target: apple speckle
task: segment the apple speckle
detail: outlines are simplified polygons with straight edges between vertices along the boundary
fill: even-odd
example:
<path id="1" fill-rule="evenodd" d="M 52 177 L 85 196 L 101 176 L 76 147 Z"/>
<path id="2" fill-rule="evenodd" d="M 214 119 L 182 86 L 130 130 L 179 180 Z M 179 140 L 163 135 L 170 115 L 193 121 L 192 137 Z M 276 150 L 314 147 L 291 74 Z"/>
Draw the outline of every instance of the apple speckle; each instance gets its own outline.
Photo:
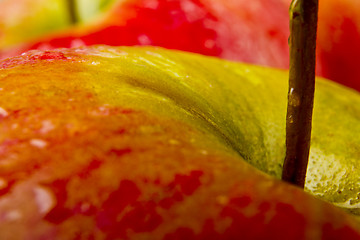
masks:
<path id="1" fill-rule="evenodd" d="M 3 117 L 1 118 L 6 117 L 8 116 L 8 112 L 4 109 L 1 107 L 0 108 L 0 117 Z"/>
<path id="2" fill-rule="evenodd" d="M 57 224 L 64 222 L 65 220 L 69 218 L 73 215 L 73 211 L 70 209 L 65 207 L 66 201 L 68 194 L 67 189 L 68 181 L 66 180 L 59 179 L 47 184 L 46 183 L 46 187 L 51 188 L 53 192 L 54 196 L 56 200 L 56 204 L 52 207 L 50 211 L 48 211 L 44 218 L 46 221 Z"/>
<path id="3" fill-rule="evenodd" d="M 31 139 L 30 142 L 31 145 L 38 148 L 44 148 L 46 147 L 48 143 L 45 141 L 41 139 Z"/>
<path id="4" fill-rule="evenodd" d="M 21 219 L 22 217 L 22 215 L 20 211 L 18 210 L 11 210 L 7 212 L 6 212 L 3 217 L 5 221 L 16 221 Z"/>
<path id="5" fill-rule="evenodd" d="M 229 198 L 225 195 L 221 195 L 216 197 L 216 202 L 219 204 L 224 206 L 228 204 L 229 200 Z"/>
<path id="6" fill-rule="evenodd" d="M 150 45 L 152 42 L 150 38 L 146 35 L 144 34 L 142 34 L 138 36 L 138 40 L 141 45 Z"/>
<path id="7" fill-rule="evenodd" d="M 96 109 L 94 110 L 96 111 L 92 111 L 91 114 L 93 114 L 95 116 L 105 116 L 109 114 L 109 110 L 108 106 L 100 106 Z"/>
<path id="8" fill-rule="evenodd" d="M 179 145 L 179 141 L 175 139 L 170 139 L 169 142 L 171 145 Z"/>
<path id="9" fill-rule="evenodd" d="M 216 43 L 215 42 L 213 39 L 207 39 L 206 41 L 205 39 L 204 46 L 209 49 L 210 49 L 214 48 Z"/>
<path id="10" fill-rule="evenodd" d="M 43 187 L 42 187 L 39 186 L 34 188 L 35 200 L 37 204 L 39 211 L 40 214 L 45 214 L 49 212 L 55 204 L 54 198 L 48 189 L 46 189 Z"/>
<path id="11" fill-rule="evenodd" d="M 0 190 L 1 190 L 7 187 L 8 185 L 8 183 L 5 179 L 1 178 L 0 179 Z"/>
<path id="12" fill-rule="evenodd" d="M 84 46 L 87 45 L 80 39 L 76 39 L 71 42 L 71 46 L 72 48 Z"/>
<path id="13" fill-rule="evenodd" d="M 52 120 L 46 120 L 42 121 L 42 126 L 40 130 L 38 131 L 42 134 L 45 134 L 49 132 L 55 128 L 54 124 L 50 121 Z"/>
<path id="14" fill-rule="evenodd" d="M 201 150 L 200 153 L 204 155 L 208 155 L 208 151 L 205 150 Z"/>
<path id="15" fill-rule="evenodd" d="M 87 213 L 91 208 L 91 204 L 89 203 L 82 203 L 80 207 L 80 212 L 83 213 Z"/>

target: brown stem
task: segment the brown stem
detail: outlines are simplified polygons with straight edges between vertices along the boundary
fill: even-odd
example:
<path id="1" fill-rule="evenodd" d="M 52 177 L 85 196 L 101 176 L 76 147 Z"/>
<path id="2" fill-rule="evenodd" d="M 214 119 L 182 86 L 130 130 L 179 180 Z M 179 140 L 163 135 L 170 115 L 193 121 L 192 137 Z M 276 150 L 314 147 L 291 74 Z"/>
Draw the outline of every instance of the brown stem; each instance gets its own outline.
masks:
<path id="1" fill-rule="evenodd" d="M 290 50 L 289 89 L 288 96 L 288 103 L 286 125 L 286 155 L 283 168 L 282 179 L 303 188 L 305 184 L 306 173 L 308 162 L 311 132 L 313 104 L 315 85 L 315 58 L 317 25 L 318 5 L 318 0 L 293 0 L 290 7 L 290 36 L 289 40 Z"/>
<path id="2" fill-rule="evenodd" d="M 78 20 L 76 12 L 77 12 L 76 9 L 76 0 L 66 0 L 68 9 L 70 23 L 74 25 L 75 24 L 79 21 Z"/>

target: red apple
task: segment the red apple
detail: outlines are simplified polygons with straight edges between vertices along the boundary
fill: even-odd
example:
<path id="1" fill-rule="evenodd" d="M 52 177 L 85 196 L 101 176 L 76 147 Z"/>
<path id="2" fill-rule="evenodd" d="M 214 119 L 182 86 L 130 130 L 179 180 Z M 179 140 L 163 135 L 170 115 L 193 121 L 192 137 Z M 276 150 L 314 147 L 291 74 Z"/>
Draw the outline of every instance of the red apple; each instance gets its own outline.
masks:
<path id="1" fill-rule="evenodd" d="M 80 25 L 64 32 L 48 36 L 34 43 L 27 44 L 23 47 L 17 46 L 14 50 L 18 53 L 28 48 L 49 49 L 61 47 L 72 47 L 80 45 L 106 44 L 115 46 L 122 45 L 153 45 L 205 54 L 224 58 L 268 65 L 270 62 L 272 66 L 287 68 L 288 58 L 287 42 L 288 30 L 288 17 L 287 12 L 288 6 L 279 0 L 255 1 L 250 4 L 246 0 L 236 1 L 218 1 L 208 0 L 204 1 L 190 0 L 175 1 L 163 0 L 129 0 L 127 1 L 118 1 L 108 14 L 84 26 Z M 8 53 L 4 52 L 2 57 L 12 55 L 13 52 Z M 267 10 L 265 14 L 262 8 Z"/>
<path id="2" fill-rule="evenodd" d="M 284 149 L 284 132 L 281 120 L 285 115 L 287 84 L 287 72 L 230 62 L 198 55 L 151 48 L 116 48 L 96 47 L 47 51 L 35 51 L 0 62 L 0 118 L 1 122 L 0 149 L 0 239 L 262 239 L 360 239 L 360 226 L 356 219 L 330 204 L 315 198 L 302 190 L 262 173 L 244 161 L 258 161 L 260 166 L 269 167 L 268 171 L 276 171 Z M 360 101 L 359 94 L 320 79 L 314 113 L 314 150 L 320 151 L 309 169 L 313 186 L 324 184 L 318 190 L 325 196 L 331 196 L 328 180 L 338 185 L 337 163 L 343 166 L 345 172 L 352 169 L 342 157 L 352 160 L 350 147 L 343 149 L 342 145 L 359 143 L 356 129 L 360 126 L 358 116 L 360 109 L 351 103 Z M 332 131 L 319 133 L 323 124 L 334 128 L 336 118 L 345 117 L 349 122 L 339 123 L 335 130 L 351 125 L 352 129 L 344 130 L 344 135 L 333 137 L 335 149 L 326 142 L 332 139 Z M 357 196 L 358 189 L 345 189 L 343 194 Z M 353 179 L 359 176 L 355 170 L 346 177 Z M 325 163 L 328 153 L 334 158 L 332 163 Z M 332 99 L 340 100 L 333 104 Z"/>
<path id="3" fill-rule="evenodd" d="M 318 26 L 317 55 L 317 70 L 318 74 L 325 77 L 360 91 L 360 70 L 356 64 L 358 56 L 360 53 L 360 47 L 359 43 L 360 39 L 360 18 L 358 14 L 360 10 L 360 1 L 346 0 L 339 1 L 333 0 L 329 0 L 327 1 L 319 1 L 320 6 Z"/>
<path id="4" fill-rule="evenodd" d="M 105 44 L 116 46 L 121 45 L 153 45 L 199 53 L 234 60 L 242 61 L 280 68 L 288 68 L 288 49 L 287 40 L 289 35 L 288 16 L 288 10 L 291 0 L 254 0 L 250 2 L 245 0 L 180 0 L 128 0 L 126 1 L 117 1 L 112 10 L 106 15 L 77 27 L 39 39 L 37 41 L 5 48 L 0 45 L 0 58 L 18 54 L 28 49 L 51 49 L 59 47 L 72 47 L 82 45 Z M 360 73 L 356 64 L 356 59 L 360 52 L 358 45 L 360 21 L 357 14 L 360 10 L 360 5 L 357 0 L 340 1 L 336 0 L 322 0 L 319 7 L 319 24 L 317 52 L 317 74 L 351 87 L 360 91 L 359 77 Z M 29 34 L 19 27 L 13 31 L 23 36 Z M 44 23 L 39 20 L 38 30 Z"/>

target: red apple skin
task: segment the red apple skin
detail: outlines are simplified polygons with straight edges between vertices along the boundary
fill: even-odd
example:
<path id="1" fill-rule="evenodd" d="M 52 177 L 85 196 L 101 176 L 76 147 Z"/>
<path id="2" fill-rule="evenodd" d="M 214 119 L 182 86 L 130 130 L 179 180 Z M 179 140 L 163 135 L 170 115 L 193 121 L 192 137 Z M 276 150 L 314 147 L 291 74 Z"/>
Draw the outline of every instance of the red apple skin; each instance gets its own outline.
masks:
<path id="1" fill-rule="evenodd" d="M 288 30 L 288 5 L 278 0 L 258 0 L 250 2 L 245 0 L 236 1 L 228 0 L 223 1 L 211 0 L 130 0 L 126 1 L 119 1 L 108 15 L 96 22 L 85 27 L 81 26 L 43 39 L 22 48 L 18 46 L 14 50 L 18 53 L 23 50 L 34 49 L 52 49 L 60 47 L 75 47 L 81 45 L 105 44 L 113 46 L 128 45 L 152 45 L 210 55 L 232 60 L 236 60 L 284 68 L 288 67 L 288 50 L 287 46 Z M 14 52 L 2 53 L 2 57 L 14 55 Z"/>
<path id="2" fill-rule="evenodd" d="M 102 43 L 115 46 L 120 45 L 152 45 L 204 54 L 204 55 L 217 56 L 227 59 L 267 65 L 271 62 L 273 66 L 282 67 L 287 67 L 288 49 L 283 47 L 287 42 L 288 32 L 278 31 L 282 29 L 288 29 L 287 12 L 288 7 L 278 0 L 258 1 L 251 2 L 244 0 L 237 1 L 191 0 L 176 1 L 160 0 L 152 1 L 140 0 L 138 1 L 129 1 L 129 4 L 119 4 L 109 15 L 100 31 L 93 32 L 80 38 L 86 45 L 90 45 Z M 121 17 L 123 12 L 136 12 L 131 18 L 125 19 Z M 267 9 L 267 11 L 258 11 L 261 9 Z M 267 21 L 270 17 L 273 21 Z"/>
<path id="3" fill-rule="evenodd" d="M 359 225 L 356 219 L 329 204 L 316 199 L 297 188 L 267 176 L 246 163 L 237 155 L 205 133 L 181 121 L 142 110 L 122 104 L 115 104 L 105 101 L 95 89 L 98 83 L 113 75 L 94 69 L 93 63 L 104 64 L 104 70 L 111 59 L 103 58 L 94 50 L 75 50 L 29 52 L 23 56 L 0 62 L 0 118 L 1 122 L 0 149 L 0 239 L 194 239 L 360 239 Z M 121 75 L 114 73 L 114 77 L 121 79 Z"/>
<path id="4" fill-rule="evenodd" d="M 126 1 L 119 1 L 109 13 L 95 23 L 79 27 L 40 39 L 36 42 L 17 46 L 12 49 L 0 50 L 0 58 L 16 55 L 28 49 L 51 49 L 59 47 L 72 47 L 82 45 L 107 44 L 112 46 L 127 45 L 153 45 L 199 53 L 234 60 L 280 68 L 288 68 L 288 38 L 289 34 L 288 17 L 288 10 L 291 0 L 254 0 L 250 2 L 246 0 L 235 1 L 231 0 L 177 0 L 173 1 L 165 0 L 130 0 Z M 360 70 L 357 66 L 357 57 L 360 53 L 360 48 L 358 43 L 360 39 L 360 20 L 357 13 L 360 12 L 360 3 L 355 0 L 324 0 L 319 2 L 319 17 L 317 55 L 317 75 L 330 79 L 360 91 Z"/>
<path id="5" fill-rule="evenodd" d="M 359 18 L 360 5 L 360 1 L 345 0 L 343 1 L 330 0 L 326 1 L 319 1 L 319 14 L 317 46 L 317 62 L 318 74 L 325 77 L 357 90 L 360 91 L 360 70 L 357 63 L 360 52 L 360 16 Z"/>

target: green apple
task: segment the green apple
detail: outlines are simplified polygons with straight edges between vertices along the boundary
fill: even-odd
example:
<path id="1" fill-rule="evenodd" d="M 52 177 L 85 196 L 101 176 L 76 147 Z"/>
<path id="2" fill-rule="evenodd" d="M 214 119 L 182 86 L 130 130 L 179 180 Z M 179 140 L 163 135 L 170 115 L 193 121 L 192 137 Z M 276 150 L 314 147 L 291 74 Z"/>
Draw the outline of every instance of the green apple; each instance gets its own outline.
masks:
<path id="1" fill-rule="evenodd" d="M 149 47 L 112 47 L 98 46 L 90 48 L 62 49 L 51 51 L 34 51 L 0 62 L 0 118 L 1 122 L 0 149 L 0 239 L 248 239 L 360 239 L 360 227 L 357 219 L 325 201 L 334 203 L 356 213 L 358 192 L 359 126 L 360 98 L 359 93 L 318 78 L 314 112 L 314 127 L 306 190 L 326 201 L 319 200 L 298 188 L 276 179 L 280 175 L 285 149 L 285 123 L 288 74 L 284 71 L 226 61 L 194 54 Z M 246 162 L 248 162 L 269 174 L 261 172 Z"/>
<path id="2" fill-rule="evenodd" d="M 32 1 L 24 0 L 17 1 L 9 0 L 4 0 L 0 2 L 0 44 L 1 48 L 6 48 L 18 43 L 35 39 L 42 35 L 42 34 L 52 32 L 52 31 L 66 28 L 70 24 L 69 19 L 69 15 L 67 9 L 65 0 L 36 0 Z"/>
<path id="3" fill-rule="evenodd" d="M 109 10 L 109 8 L 113 6 L 113 3 L 117 1 L 115 0 L 94 0 L 90 1 L 84 0 L 74 0 L 76 9 L 77 17 L 80 23 L 83 23 L 88 22 L 94 20 L 94 18 L 99 17 L 100 14 L 104 12 Z"/>
<path id="4" fill-rule="evenodd" d="M 71 18 L 69 8 L 70 0 L 2 0 L 0 3 L 0 49 L 3 50 L 7 48 L 12 47 L 17 44 L 36 40 L 43 35 L 70 28 L 73 24 Z M 114 0 L 93 0 L 89 1 L 79 0 L 74 0 L 75 16 L 79 24 L 90 21 L 97 17 L 111 6 Z"/>

